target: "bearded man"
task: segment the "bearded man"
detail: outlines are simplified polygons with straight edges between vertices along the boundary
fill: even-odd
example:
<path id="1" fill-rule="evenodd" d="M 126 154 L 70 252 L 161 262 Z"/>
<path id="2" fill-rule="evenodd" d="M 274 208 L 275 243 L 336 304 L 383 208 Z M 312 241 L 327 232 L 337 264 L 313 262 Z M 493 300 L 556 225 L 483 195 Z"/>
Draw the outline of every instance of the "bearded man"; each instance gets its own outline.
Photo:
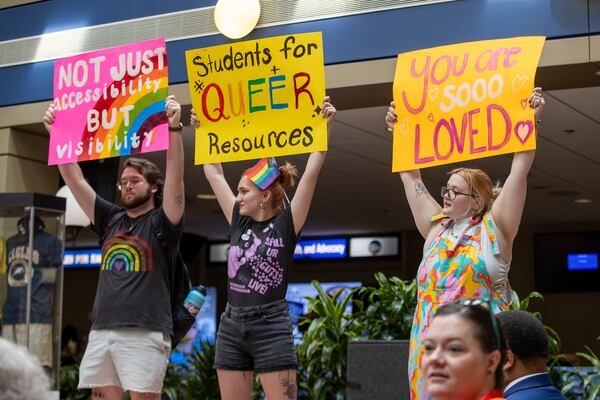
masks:
<path id="1" fill-rule="evenodd" d="M 85 179 L 77 163 L 59 165 L 60 173 L 79 204 L 92 223 L 102 242 L 102 262 L 93 311 L 92 325 L 87 348 L 80 366 L 79 388 L 92 388 L 92 399 L 114 400 L 122 399 L 124 391 L 129 391 L 132 400 L 149 399 L 159 400 L 171 350 L 172 325 L 170 283 L 171 270 L 174 266 L 181 234 L 184 209 L 183 159 L 182 126 L 180 122 L 181 108 L 173 96 L 166 98 L 165 110 L 169 125 L 169 147 L 166 154 L 166 170 L 164 182 L 160 170 L 152 163 L 144 159 L 132 158 L 126 160 L 117 186 L 121 195 L 121 207 L 99 197 Z M 55 118 L 54 106 L 50 105 L 44 117 L 44 123 L 49 131 Z"/>

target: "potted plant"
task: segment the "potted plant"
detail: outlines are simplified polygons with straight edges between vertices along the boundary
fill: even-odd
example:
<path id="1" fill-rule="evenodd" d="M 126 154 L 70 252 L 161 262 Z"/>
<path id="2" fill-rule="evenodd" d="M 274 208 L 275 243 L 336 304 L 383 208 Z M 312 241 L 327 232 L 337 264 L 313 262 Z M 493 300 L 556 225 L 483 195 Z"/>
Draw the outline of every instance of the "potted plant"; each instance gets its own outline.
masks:
<path id="1" fill-rule="evenodd" d="M 586 345 L 587 353 L 577 352 L 576 355 L 588 361 L 592 365 L 588 367 L 575 367 L 562 373 L 561 378 L 563 384 L 562 393 L 568 398 L 574 398 L 588 400 L 597 400 L 600 396 L 600 358 Z"/>
<path id="2" fill-rule="evenodd" d="M 340 400 L 345 399 L 346 385 L 346 359 L 347 345 L 350 340 L 360 337 L 362 333 L 362 326 L 345 310 L 351 298 L 350 293 L 346 290 L 339 291 L 333 296 L 328 295 L 317 281 L 310 282 L 317 291 L 317 297 L 309 299 L 308 312 L 310 317 L 301 323 L 310 325 L 297 346 L 299 395 L 314 400 L 326 400 L 331 399 Z"/>

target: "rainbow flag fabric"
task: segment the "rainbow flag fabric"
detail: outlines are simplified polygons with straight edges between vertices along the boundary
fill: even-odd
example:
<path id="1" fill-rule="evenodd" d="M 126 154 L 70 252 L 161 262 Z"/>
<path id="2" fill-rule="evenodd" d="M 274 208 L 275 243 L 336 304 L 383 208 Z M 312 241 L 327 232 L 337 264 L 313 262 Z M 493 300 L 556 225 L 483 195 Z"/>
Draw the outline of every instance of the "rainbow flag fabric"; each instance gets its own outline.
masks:
<path id="1" fill-rule="evenodd" d="M 262 190 L 265 190 L 274 180 L 280 176 L 280 172 L 274 157 L 260 159 L 253 167 L 252 167 L 245 172 L 245 175 L 253 182 Z"/>

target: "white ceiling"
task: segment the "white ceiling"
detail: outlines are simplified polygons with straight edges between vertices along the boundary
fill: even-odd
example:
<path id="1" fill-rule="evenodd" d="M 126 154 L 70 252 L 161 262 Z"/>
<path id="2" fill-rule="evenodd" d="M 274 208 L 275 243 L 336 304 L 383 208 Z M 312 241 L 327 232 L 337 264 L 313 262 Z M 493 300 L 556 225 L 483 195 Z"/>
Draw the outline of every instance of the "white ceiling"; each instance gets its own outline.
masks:
<path id="1" fill-rule="evenodd" d="M 392 137 L 385 129 L 384 117 L 387 106 L 342 110 L 336 118 L 326 163 L 321 173 L 316 193 L 303 235 L 388 232 L 415 228 L 413 223 L 398 175 L 391 172 Z M 600 221 L 600 87 L 545 92 L 546 104 L 535 163 L 530 175 L 528 195 L 523 224 Z M 227 225 L 215 200 L 198 200 L 196 194 L 211 193 L 201 167 L 193 165 L 194 132 L 187 126 L 184 130 L 186 154 L 185 180 L 187 197 L 186 210 L 186 230 L 213 239 L 225 237 Z M 475 160 L 464 164 L 485 169 L 494 180 L 504 181 L 510 169 L 511 155 Z M 432 193 L 436 194 L 447 178 L 445 174 L 452 166 L 447 165 L 422 170 L 424 182 Z M 241 173 L 252 162 L 239 162 L 223 164 L 230 185 L 235 188 Z M 303 171 L 307 155 L 281 157 L 295 164 Z M 592 204 L 575 204 L 573 199 L 582 197 L 593 199 Z M 162 152 L 150 156 L 155 161 L 162 165 Z M 287 195 L 294 195 L 291 189 Z M 567 130 L 575 131 L 568 135 Z"/>

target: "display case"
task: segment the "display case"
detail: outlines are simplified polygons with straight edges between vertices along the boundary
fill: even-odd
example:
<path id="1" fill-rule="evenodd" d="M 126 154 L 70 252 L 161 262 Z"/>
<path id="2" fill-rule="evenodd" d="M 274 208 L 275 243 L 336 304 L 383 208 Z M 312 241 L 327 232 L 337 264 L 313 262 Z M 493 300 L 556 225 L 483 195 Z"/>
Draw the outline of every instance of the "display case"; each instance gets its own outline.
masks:
<path id="1" fill-rule="evenodd" d="M 0 295 L 1 331 L 4 338 L 27 347 L 32 354 L 36 355 L 51 378 L 53 389 L 58 390 L 59 382 L 63 282 L 64 220 L 66 202 L 64 198 L 34 193 L 0 193 Z"/>

